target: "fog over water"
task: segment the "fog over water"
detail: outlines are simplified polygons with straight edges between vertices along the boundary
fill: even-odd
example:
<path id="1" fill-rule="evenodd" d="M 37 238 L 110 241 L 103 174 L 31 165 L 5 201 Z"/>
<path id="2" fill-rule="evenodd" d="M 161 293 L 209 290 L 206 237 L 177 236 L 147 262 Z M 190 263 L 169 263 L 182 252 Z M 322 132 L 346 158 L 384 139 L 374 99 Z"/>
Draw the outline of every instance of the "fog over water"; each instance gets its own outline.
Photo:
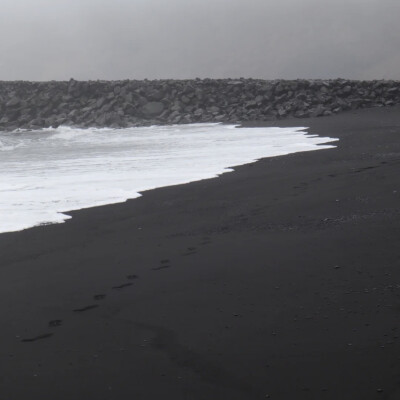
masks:
<path id="1" fill-rule="evenodd" d="M 281 78 L 303 78 L 400 79 L 400 26 L 398 22 L 400 3 L 396 0 L 141 0 L 1 0 L 0 23 L 0 80 L 36 80 L 91 79 L 196 78 L 251 77 L 268 79 Z"/>

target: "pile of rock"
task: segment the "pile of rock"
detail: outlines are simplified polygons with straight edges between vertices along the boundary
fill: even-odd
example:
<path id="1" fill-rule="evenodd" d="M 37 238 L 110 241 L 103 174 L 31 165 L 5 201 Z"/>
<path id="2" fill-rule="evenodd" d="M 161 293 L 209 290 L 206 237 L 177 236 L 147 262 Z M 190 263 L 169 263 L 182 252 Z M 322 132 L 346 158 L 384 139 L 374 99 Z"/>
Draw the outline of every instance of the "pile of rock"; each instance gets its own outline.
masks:
<path id="1" fill-rule="evenodd" d="M 72 79 L 64 82 L 27 82 L 23 81 L 7 82 L 0 82 L 0 130 L 10 130 L 18 128 L 31 129 L 63 125 L 83 127 L 121 127 L 160 124 L 170 124 L 204 122 L 230 122 L 234 123 L 251 120 L 270 120 L 288 117 L 314 117 L 328 115 L 345 110 L 376 106 L 386 106 L 400 103 L 400 81 L 352 81 L 340 79 L 332 80 L 278 80 L 270 81 L 250 79 L 230 79 L 216 80 L 212 79 L 135 81 L 136 80 L 112 81 L 77 81 Z"/>

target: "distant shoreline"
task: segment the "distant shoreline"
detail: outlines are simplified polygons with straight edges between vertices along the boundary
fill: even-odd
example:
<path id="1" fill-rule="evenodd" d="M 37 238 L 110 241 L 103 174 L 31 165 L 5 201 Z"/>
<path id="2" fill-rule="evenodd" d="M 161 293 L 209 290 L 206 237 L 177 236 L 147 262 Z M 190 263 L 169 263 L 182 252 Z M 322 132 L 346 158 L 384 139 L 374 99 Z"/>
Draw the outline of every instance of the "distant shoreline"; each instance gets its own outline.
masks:
<path id="1" fill-rule="evenodd" d="M 206 122 L 218 122 L 239 123 L 247 121 L 273 121 L 291 117 L 300 118 L 327 116 L 344 111 L 370 107 L 392 106 L 400 103 L 400 81 L 359 81 L 339 79 L 331 80 L 281 80 L 237 79 L 150 80 L 96 81 L 71 81 L 30 82 L 24 81 L 0 81 L 0 130 L 35 129 L 64 125 L 79 127 L 121 127 Z"/>

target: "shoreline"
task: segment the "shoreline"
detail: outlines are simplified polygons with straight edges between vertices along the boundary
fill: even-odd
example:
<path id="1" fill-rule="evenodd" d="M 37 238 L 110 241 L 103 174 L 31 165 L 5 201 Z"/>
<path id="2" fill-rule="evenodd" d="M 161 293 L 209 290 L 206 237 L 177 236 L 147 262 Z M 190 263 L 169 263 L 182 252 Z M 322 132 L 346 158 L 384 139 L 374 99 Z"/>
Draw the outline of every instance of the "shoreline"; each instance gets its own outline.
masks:
<path id="1" fill-rule="evenodd" d="M 399 218 L 400 106 L 343 113 L 325 118 L 244 123 L 249 126 L 309 126 L 308 133 L 340 138 L 335 149 L 313 151 L 262 159 L 254 163 L 235 167 L 233 172 L 211 179 L 147 191 L 141 197 L 122 203 L 71 212 L 73 218 L 61 224 L 38 227 L 23 231 L 0 234 L 0 296 L 4 327 L 0 333 L 2 357 L 7 360 L 1 367 L 0 393 L 11 400 L 30 398 L 87 399 L 155 398 L 196 399 L 214 398 L 249 399 L 269 398 L 295 399 L 396 399 L 400 393 L 396 376 L 400 374 L 398 305 Z"/>
<path id="2" fill-rule="evenodd" d="M 53 182 L 52 190 L 41 190 L 42 182 L 37 178 L 38 172 L 20 181 L 20 173 L 31 167 L 30 159 L 36 164 L 38 151 L 41 159 L 49 139 L 30 144 L 29 151 L 24 151 L 24 140 L 6 143 L 6 148 L 17 148 L 17 152 L 10 160 L 21 159 L 15 169 L 14 163 L 8 164 L 7 151 L 2 164 L 5 174 L 3 191 L 7 197 L 9 185 L 26 188 L 30 194 L 30 199 L 25 198 L 21 190 L 12 189 L 14 200 L 11 205 L 0 203 L 0 233 L 16 232 L 39 226 L 45 226 L 55 223 L 62 223 L 69 218 L 68 213 L 104 205 L 118 204 L 138 197 L 147 191 L 162 187 L 173 186 L 214 178 L 231 171 L 238 166 L 252 163 L 262 158 L 290 154 L 295 152 L 319 150 L 335 146 L 336 138 L 321 137 L 317 135 L 308 135 L 305 127 L 285 128 L 248 128 L 238 125 L 210 124 L 192 124 L 180 125 L 157 127 L 148 131 L 151 136 L 146 142 L 150 148 L 166 144 L 170 135 L 175 136 L 173 158 L 190 151 L 191 155 L 184 168 L 175 163 L 168 162 L 169 149 L 164 156 L 158 156 L 157 165 L 161 165 L 154 173 L 154 163 L 147 162 L 148 151 L 144 148 L 138 153 L 136 149 L 136 141 L 145 138 L 147 133 L 140 128 L 124 129 L 120 132 L 114 129 L 102 131 L 101 135 L 88 129 L 76 132 L 84 137 L 84 145 L 74 139 L 75 129 L 67 127 L 51 132 L 51 140 L 63 138 L 64 132 L 72 132 L 68 137 L 68 146 L 76 153 L 84 152 L 86 161 L 84 166 L 79 165 L 79 172 L 75 174 L 77 160 L 68 160 L 69 164 L 63 164 L 64 175 L 70 175 L 68 182 L 76 182 L 73 188 L 65 184 L 62 177 L 54 176 L 45 159 L 35 168 L 46 174 L 48 179 Z M 86 149 L 87 143 L 100 143 L 104 148 L 109 144 L 110 136 L 113 145 L 120 138 L 124 144 L 122 153 L 129 151 L 129 157 L 123 158 L 124 154 L 109 157 L 107 151 L 103 150 L 104 162 L 107 168 L 96 164 L 93 169 L 91 149 Z M 79 185 L 79 179 L 94 172 L 104 184 L 93 184 L 85 179 L 85 186 Z M 64 156 L 57 149 L 50 146 L 51 160 Z M 158 179 L 159 174 L 171 168 L 175 171 L 169 178 Z M 139 166 L 131 161 L 136 155 L 144 162 Z M 146 182 L 140 180 L 142 173 L 146 173 Z M 90 192 L 100 189 L 102 194 L 95 195 Z M 42 130 L 33 132 L 35 136 L 41 136 Z M 27 189 L 26 184 L 33 188 L 37 186 L 39 190 Z M 65 140 L 61 140 L 58 145 L 63 148 Z M 186 143 L 193 138 L 196 145 Z M 45 139 L 50 132 L 44 130 Z M 127 191 L 117 196 L 113 193 Z M 19 153 L 18 148 L 22 145 L 23 150 Z M 240 151 L 236 149 L 240 140 Z M 85 191 L 92 194 L 85 197 Z M 56 197 L 58 193 L 63 193 L 63 196 Z M 73 194 L 80 192 L 81 197 Z M 67 203 L 62 197 L 68 197 Z M 110 174 L 109 169 L 116 170 Z"/>

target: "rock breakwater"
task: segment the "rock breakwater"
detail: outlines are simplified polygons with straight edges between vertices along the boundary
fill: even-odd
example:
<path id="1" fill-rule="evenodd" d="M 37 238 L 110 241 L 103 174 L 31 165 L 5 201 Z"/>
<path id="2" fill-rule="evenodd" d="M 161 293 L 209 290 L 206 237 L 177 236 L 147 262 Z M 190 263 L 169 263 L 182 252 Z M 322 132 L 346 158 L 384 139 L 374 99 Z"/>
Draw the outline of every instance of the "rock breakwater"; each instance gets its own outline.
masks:
<path id="1" fill-rule="evenodd" d="M 235 123 L 251 120 L 271 120 L 289 117 L 299 118 L 324 116 L 346 110 L 378 106 L 388 106 L 400 103 L 400 81 L 353 81 L 340 79 L 330 80 L 278 80 L 270 81 L 251 79 L 220 79 L 173 80 L 77 81 L 72 79 L 68 81 L 32 82 L 20 81 L 0 81 L 0 130 L 11 130 L 19 128 L 34 129 L 64 125 L 83 127 L 122 127 L 161 124 L 169 124 L 207 122 L 228 122 Z"/>

